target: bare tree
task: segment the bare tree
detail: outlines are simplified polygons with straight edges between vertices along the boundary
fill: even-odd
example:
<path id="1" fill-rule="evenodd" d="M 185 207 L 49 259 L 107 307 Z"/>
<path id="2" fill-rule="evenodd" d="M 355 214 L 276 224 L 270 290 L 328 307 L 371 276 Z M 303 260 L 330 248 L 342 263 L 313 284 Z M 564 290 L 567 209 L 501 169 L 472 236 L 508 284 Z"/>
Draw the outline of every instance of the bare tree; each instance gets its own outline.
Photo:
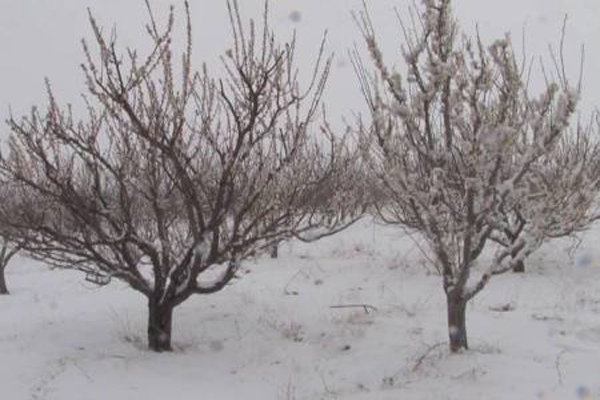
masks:
<path id="1" fill-rule="evenodd" d="M 310 240 L 339 231 L 355 220 L 361 213 L 360 202 L 347 194 L 352 187 L 348 166 L 354 162 L 346 143 L 322 130 L 320 136 L 313 133 L 331 60 L 325 57 L 322 43 L 307 89 L 301 89 L 294 60 L 295 39 L 280 46 L 269 28 L 266 5 L 262 27 L 251 21 L 247 29 L 242 22 L 236 0 L 228 3 L 233 44 L 222 59 L 226 76 L 213 80 L 204 66 L 198 73 L 192 67 L 192 35 L 189 9 L 186 2 L 187 30 L 185 50 L 178 65 L 172 49 L 174 16 L 172 8 L 165 27 L 160 28 L 147 1 L 150 19 L 147 29 L 154 47 L 145 58 L 131 48 L 118 52 L 114 34 L 108 39 L 91 14 L 90 21 L 95 40 L 95 50 L 84 40 L 87 118 L 77 121 L 70 108 L 61 106 L 48 85 L 49 108 L 43 113 L 36 108 L 21 119 L 10 118 L 10 152 L 0 160 L 0 172 L 11 188 L 10 199 L 0 209 L 2 221 L 27 240 L 26 252 L 57 267 L 81 270 L 98 283 L 106 283 L 113 277 L 124 281 L 149 299 L 148 342 L 153 351 L 170 351 L 173 309 L 194 294 L 211 294 L 224 288 L 235 276 L 241 261 L 294 236 Z"/>
<path id="2" fill-rule="evenodd" d="M 0 248 L 0 295 L 7 295 L 10 293 L 6 282 L 5 272 L 8 265 L 11 259 L 20 251 L 23 246 L 19 243 L 14 243 L 6 238 L 2 238 Z"/>
<path id="3" fill-rule="evenodd" d="M 375 209 L 382 221 L 420 232 L 428 242 L 436 266 L 442 277 L 446 296 L 450 351 L 454 352 L 468 348 L 466 324 L 466 304 L 486 286 L 491 277 L 511 269 L 537 247 L 546 236 L 542 224 L 526 223 L 519 237 L 496 252 L 491 263 L 476 274 L 472 274 L 478 258 L 494 234 L 508 228 L 504 210 L 511 209 L 521 197 L 534 195 L 525 182 L 534 176 L 533 165 L 543 166 L 542 160 L 556 145 L 565 132 L 578 100 L 578 92 L 570 87 L 564 74 L 560 73 L 558 83 L 550 83 L 537 98 L 531 98 L 508 36 L 485 47 L 479 37 L 472 39 L 460 35 L 456 22 L 452 17 L 450 0 L 425 0 L 422 11 L 406 24 L 397 13 L 404 33 L 403 58 L 406 74 L 390 69 L 386 64 L 366 9 L 356 17 L 376 71 L 372 75 L 355 52 L 354 63 L 371 115 L 371 122 L 357 124 L 364 142 L 364 155 L 373 180 L 385 196 Z M 522 152 L 515 151 L 515 143 L 526 137 L 527 148 Z M 524 208 L 534 203 L 523 203 Z"/>

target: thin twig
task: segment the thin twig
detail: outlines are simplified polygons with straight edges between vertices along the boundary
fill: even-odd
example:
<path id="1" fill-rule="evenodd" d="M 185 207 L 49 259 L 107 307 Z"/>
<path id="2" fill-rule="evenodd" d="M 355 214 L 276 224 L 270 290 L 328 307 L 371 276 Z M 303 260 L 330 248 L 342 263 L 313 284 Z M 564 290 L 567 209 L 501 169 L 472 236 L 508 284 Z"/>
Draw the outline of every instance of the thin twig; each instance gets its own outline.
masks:
<path id="1" fill-rule="evenodd" d="M 288 290 L 289 287 L 294 280 L 300 275 L 307 277 L 306 273 L 302 270 L 298 270 L 288 281 L 284 287 L 283 291 L 285 295 L 296 295 L 299 293 L 296 291 L 292 291 Z"/>
<path id="2" fill-rule="evenodd" d="M 555 367 L 557 372 L 558 380 L 559 385 L 562 386 L 563 384 L 563 376 L 561 368 L 561 358 L 563 354 L 568 350 L 564 349 L 560 351 L 556 357 L 555 362 Z"/>
<path id="3" fill-rule="evenodd" d="M 333 305 L 329 307 L 334 309 L 339 308 L 363 308 L 366 314 L 369 314 L 369 310 L 374 311 L 378 311 L 377 308 L 371 305 L 367 304 L 347 304 L 343 305 Z"/>
<path id="4" fill-rule="evenodd" d="M 420 367 L 424 361 L 429 355 L 434 350 L 444 344 L 443 342 L 439 342 L 429 346 L 428 347 L 425 352 L 418 357 L 415 362 L 411 370 L 412 372 L 416 372 Z"/>

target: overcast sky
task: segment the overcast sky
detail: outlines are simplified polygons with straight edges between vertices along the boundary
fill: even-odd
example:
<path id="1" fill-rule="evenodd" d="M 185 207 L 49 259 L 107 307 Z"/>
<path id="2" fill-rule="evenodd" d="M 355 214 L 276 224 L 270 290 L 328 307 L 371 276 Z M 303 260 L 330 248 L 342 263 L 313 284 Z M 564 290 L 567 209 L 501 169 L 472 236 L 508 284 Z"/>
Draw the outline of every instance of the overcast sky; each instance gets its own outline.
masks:
<path id="1" fill-rule="evenodd" d="M 44 77 L 49 77 L 60 99 L 66 102 L 79 102 L 78 94 L 84 85 L 79 66 L 82 60 L 81 37 L 91 37 L 86 13 L 89 7 L 106 30 L 115 26 L 122 44 L 143 48 L 147 43 L 143 27 L 146 16 L 143 0 L 0 0 L 0 47 L 3 51 L 0 61 L 0 112 L 5 119 L 10 105 L 16 115 L 26 112 L 31 105 L 44 103 Z M 566 62 L 572 78 L 576 78 L 579 65 L 578 55 L 581 43 L 586 46 L 583 104 L 586 111 L 600 104 L 600 0 L 455 0 L 456 13 L 463 29 L 472 32 L 477 24 L 484 38 L 498 37 L 506 31 L 512 31 L 513 40 L 520 48 L 521 34 L 525 26 L 528 56 L 546 56 L 548 43 L 558 44 L 564 16 L 568 15 Z M 309 66 L 324 29 L 329 30 L 329 49 L 336 52 L 336 60 L 327 95 L 331 119 L 339 118 L 342 112 L 359 109 L 362 103 L 346 53 L 347 49 L 360 39 L 349 12 L 361 8 L 361 0 L 271 0 L 271 23 L 281 41 L 287 38 L 295 28 L 298 32 L 300 62 Z M 218 56 L 227 48 L 229 41 L 225 0 L 191 0 L 194 30 L 194 49 L 197 62 L 207 61 L 210 66 L 218 66 Z M 366 0 L 386 50 L 385 57 L 391 62 L 396 61 L 401 37 L 391 9 L 395 4 L 401 11 L 406 9 L 408 2 L 404 0 Z M 258 17 L 262 9 L 262 0 L 239 0 L 245 17 Z M 152 0 L 157 14 L 164 14 L 169 4 L 181 8 L 182 0 Z"/>

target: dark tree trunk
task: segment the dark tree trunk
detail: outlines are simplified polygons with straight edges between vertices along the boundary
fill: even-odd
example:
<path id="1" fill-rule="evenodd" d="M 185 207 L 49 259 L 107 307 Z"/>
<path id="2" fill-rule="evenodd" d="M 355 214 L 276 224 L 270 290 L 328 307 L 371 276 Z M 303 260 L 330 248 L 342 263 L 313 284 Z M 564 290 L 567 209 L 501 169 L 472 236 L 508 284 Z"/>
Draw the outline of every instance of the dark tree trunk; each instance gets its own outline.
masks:
<path id="1" fill-rule="evenodd" d="M 466 301 L 459 295 L 450 292 L 447 296 L 447 303 L 448 323 L 450 346 L 451 353 L 457 352 L 463 349 L 468 349 L 466 325 Z"/>
<path id="2" fill-rule="evenodd" d="M 174 306 L 170 304 L 158 304 L 158 301 L 154 299 L 149 299 L 149 306 L 148 333 L 148 344 L 150 349 L 155 352 L 172 351 L 171 342 L 172 318 Z"/>
<path id="3" fill-rule="evenodd" d="M 518 273 L 524 273 L 525 271 L 525 265 L 523 260 L 520 260 L 513 268 L 513 272 Z"/>
<path id="4" fill-rule="evenodd" d="M 5 275 L 5 269 L 6 265 L 0 265 L 0 295 L 5 295 L 9 294 L 9 292 L 6 284 Z"/>
<path id="5" fill-rule="evenodd" d="M 524 273 L 525 271 L 525 267 L 524 260 L 521 260 L 517 262 L 513 268 L 513 272 L 518 273 Z M 515 235 L 510 237 L 512 245 L 514 243 L 518 237 L 518 236 Z M 512 258 L 514 258 L 518 255 L 518 251 L 513 251 L 511 255 Z"/>
<path id="6" fill-rule="evenodd" d="M 273 259 L 277 259 L 278 257 L 278 250 L 279 246 L 278 244 L 274 244 L 271 248 L 270 257 Z"/>

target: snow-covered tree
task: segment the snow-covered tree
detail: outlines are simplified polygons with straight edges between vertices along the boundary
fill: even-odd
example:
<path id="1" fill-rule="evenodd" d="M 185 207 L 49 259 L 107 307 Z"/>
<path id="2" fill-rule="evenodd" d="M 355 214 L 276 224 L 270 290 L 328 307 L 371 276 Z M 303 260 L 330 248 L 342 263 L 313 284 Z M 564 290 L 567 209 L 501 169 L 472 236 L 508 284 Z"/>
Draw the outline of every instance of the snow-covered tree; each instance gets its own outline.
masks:
<path id="1" fill-rule="evenodd" d="M 565 133 L 554 148 L 531 166 L 531 172 L 520 184 L 526 186 L 527 195 L 516 199 L 504 209 L 505 230 L 495 231 L 491 238 L 502 246 L 507 247 L 516 240 L 528 225 L 536 225 L 538 230 L 545 236 L 545 241 L 561 237 L 574 236 L 586 230 L 593 222 L 599 218 L 598 197 L 600 186 L 600 144 L 597 137 L 598 133 L 597 125 L 593 120 L 588 124 L 578 124 L 576 128 Z M 516 143 L 514 151 L 522 155 L 533 143 Z M 524 260 L 520 260 L 514 267 L 514 272 L 525 272 Z"/>
<path id="2" fill-rule="evenodd" d="M 353 159 L 344 141 L 327 134 L 327 128 L 313 133 L 330 64 L 321 45 L 310 82 L 301 90 L 294 58 L 295 40 L 279 45 L 269 28 L 266 5 L 262 27 L 252 22 L 247 29 L 241 21 L 237 1 L 228 2 L 233 39 L 232 47 L 222 57 L 225 77 L 214 80 L 205 66 L 197 72 L 192 66 L 192 36 L 190 14 L 186 2 L 187 40 L 181 59 L 173 54 L 174 9 L 161 29 L 148 4 L 150 19 L 147 29 L 154 46 L 145 57 L 132 48 L 118 51 L 115 34 L 107 38 L 93 16 L 89 15 L 96 48 L 84 41 L 87 114 L 79 121 L 70 108 L 60 105 L 48 84 L 48 108 L 43 112 L 36 108 L 21 119 L 10 118 L 9 150 L 0 161 L 0 174 L 11 188 L 10 199 L 0 206 L 1 223 L 9 225 L 16 236 L 27 239 L 27 253 L 57 267 L 81 270 L 98 283 L 107 283 L 112 277 L 126 282 L 149 300 L 148 341 L 152 351 L 170 351 L 173 309 L 194 294 L 211 294 L 224 288 L 235 276 L 242 261 L 291 236 L 311 240 L 339 231 L 357 218 L 361 211 L 360 202 L 348 194 L 352 188 Z"/>
<path id="3" fill-rule="evenodd" d="M 527 216 L 536 202 L 519 203 L 519 199 L 535 195 L 535 189 L 526 184 L 536 179 L 535 167 L 544 167 L 543 160 L 556 146 L 568 128 L 568 123 L 576 108 L 579 92 L 570 87 L 564 74 L 560 74 L 556 82 L 548 84 L 538 97 L 529 96 L 523 72 L 516 61 L 509 35 L 486 47 L 479 37 L 471 38 L 462 35 L 451 13 L 451 0 L 423 0 L 423 12 L 402 28 L 405 34 L 402 47 L 404 71 L 393 70 L 385 61 L 366 9 L 356 16 L 375 70 L 371 74 L 358 55 L 354 58 L 355 66 L 370 113 L 370 122 L 359 121 L 358 129 L 363 140 L 365 161 L 382 200 L 376 204 L 376 212 L 383 222 L 420 232 L 428 243 L 441 276 L 446 297 L 450 348 L 452 352 L 468 348 L 466 324 L 466 304 L 486 286 L 492 276 L 511 270 L 547 237 L 546 225 L 527 221 L 517 239 L 498 249 L 489 265 L 481 265 L 475 270 L 476 261 L 493 235 L 508 229 L 505 211 L 521 203 Z M 527 144 L 520 153 L 514 149 L 518 142 Z"/>

